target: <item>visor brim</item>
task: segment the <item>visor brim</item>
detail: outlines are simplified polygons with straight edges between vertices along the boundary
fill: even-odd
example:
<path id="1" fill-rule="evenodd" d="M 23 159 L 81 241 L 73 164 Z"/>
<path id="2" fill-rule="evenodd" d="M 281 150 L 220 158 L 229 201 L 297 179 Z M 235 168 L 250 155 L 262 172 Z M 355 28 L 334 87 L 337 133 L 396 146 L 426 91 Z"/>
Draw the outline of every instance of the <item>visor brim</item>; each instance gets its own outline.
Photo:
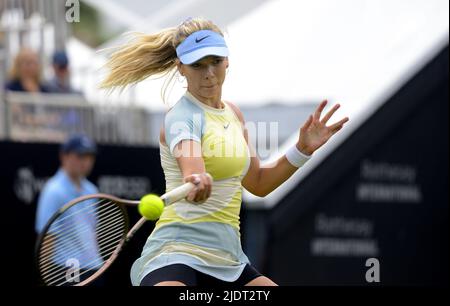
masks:
<path id="1" fill-rule="evenodd" d="M 226 57 L 230 54 L 227 47 L 206 47 L 204 48 L 198 49 L 183 55 L 179 58 L 182 63 L 187 65 L 192 64 L 207 56 L 215 56 Z"/>

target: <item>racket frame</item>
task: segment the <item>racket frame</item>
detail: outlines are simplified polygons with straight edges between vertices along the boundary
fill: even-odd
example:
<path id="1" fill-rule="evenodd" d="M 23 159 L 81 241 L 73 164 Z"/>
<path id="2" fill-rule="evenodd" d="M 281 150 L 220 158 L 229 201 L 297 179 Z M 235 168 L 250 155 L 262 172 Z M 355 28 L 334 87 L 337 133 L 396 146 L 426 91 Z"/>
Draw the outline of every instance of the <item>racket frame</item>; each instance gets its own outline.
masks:
<path id="1" fill-rule="evenodd" d="M 93 199 L 104 200 L 115 202 L 107 205 L 116 205 L 121 211 L 123 215 L 125 224 L 124 225 L 124 233 L 118 245 L 99 270 L 86 279 L 74 285 L 75 286 L 83 286 L 88 284 L 95 279 L 109 267 L 117 256 L 118 253 L 126 241 L 127 237 L 130 232 L 129 227 L 129 217 L 125 206 L 138 206 L 139 201 L 121 199 L 112 195 L 100 193 L 77 197 L 69 202 L 55 212 L 46 224 L 38 237 L 35 248 L 35 261 L 40 281 L 46 285 L 44 279 L 41 274 L 40 263 L 40 253 L 43 243 L 48 231 L 55 220 L 56 220 L 68 210 L 78 203 Z M 113 260 L 109 260 L 113 257 Z"/>

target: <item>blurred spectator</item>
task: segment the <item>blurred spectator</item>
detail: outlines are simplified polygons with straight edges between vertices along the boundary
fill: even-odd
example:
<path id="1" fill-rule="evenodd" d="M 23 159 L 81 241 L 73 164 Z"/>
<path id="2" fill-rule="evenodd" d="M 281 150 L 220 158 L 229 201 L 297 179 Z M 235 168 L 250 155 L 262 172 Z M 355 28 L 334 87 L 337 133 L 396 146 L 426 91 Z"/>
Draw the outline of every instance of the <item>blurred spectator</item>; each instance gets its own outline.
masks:
<path id="1" fill-rule="evenodd" d="M 17 54 L 14 60 L 13 65 L 10 71 L 9 80 L 6 85 L 6 89 L 12 91 L 35 92 L 48 92 L 48 87 L 41 83 L 41 68 L 38 55 L 30 49 L 24 48 Z"/>
<path id="2" fill-rule="evenodd" d="M 50 92 L 57 93 L 71 93 L 80 94 L 82 93 L 73 89 L 70 83 L 70 79 L 69 60 L 67 55 L 65 51 L 56 51 L 53 55 L 52 60 L 54 75 L 53 79 L 49 83 L 48 85 Z"/>
<path id="3" fill-rule="evenodd" d="M 36 216 L 35 229 L 38 235 L 42 232 L 46 224 L 54 214 L 68 202 L 80 196 L 97 193 L 98 191 L 97 187 L 86 178 L 90 173 L 94 165 L 97 151 L 96 145 L 91 139 L 84 135 L 74 135 L 65 141 L 60 148 L 60 156 L 61 166 L 57 173 L 47 181 L 39 197 Z M 69 226 L 76 224 L 78 228 L 83 228 L 82 231 L 73 230 L 76 234 L 64 238 L 67 244 L 76 246 L 79 241 L 84 241 L 91 242 L 91 247 L 85 249 L 81 249 L 77 254 L 78 258 L 90 259 L 97 258 L 92 261 L 101 266 L 103 260 L 101 256 L 98 252 L 98 246 L 96 242 L 91 239 L 93 230 L 95 230 L 97 219 L 93 224 L 93 220 L 88 218 L 79 218 L 75 215 L 68 215 L 64 220 L 62 224 L 66 224 Z M 53 258 L 54 264 L 61 267 L 66 267 L 66 255 L 62 251 L 57 253 Z M 97 280 L 94 285 L 103 285 L 103 279 Z M 96 269 L 92 269 L 89 273 L 95 273 Z M 83 205 L 77 209 L 86 209 Z M 93 205 L 88 202 L 84 205 Z"/>
<path id="4" fill-rule="evenodd" d="M 60 157 L 61 167 L 57 172 L 45 185 L 39 197 L 36 218 L 36 232 L 39 234 L 43 229 L 45 225 L 53 214 L 65 204 L 73 199 L 83 195 L 98 193 L 97 187 L 85 178 L 90 174 L 95 162 L 95 157 L 97 150 L 96 145 L 91 139 L 84 135 L 75 135 L 66 140 L 61 146 L 60 151 Z"/>

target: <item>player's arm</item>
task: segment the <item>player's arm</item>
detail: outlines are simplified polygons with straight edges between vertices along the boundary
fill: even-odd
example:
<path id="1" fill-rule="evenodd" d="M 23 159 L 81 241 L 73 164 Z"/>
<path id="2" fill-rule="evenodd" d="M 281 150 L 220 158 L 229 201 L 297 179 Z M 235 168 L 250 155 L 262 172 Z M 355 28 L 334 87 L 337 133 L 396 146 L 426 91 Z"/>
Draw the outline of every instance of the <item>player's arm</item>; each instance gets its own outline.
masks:
<path id="1" fill-rule="evenodd" d="M 248 173 L 241 184 L 249 191 L 258 196 L 265 196 L 274 190 L 289 178 L 298 168 L 292 165 L 285 155 L 281 156 L 278 160 L 264 165 L 261 165 L 248 139 L 248 134 L 245 128 L 245 122 L 242 114 L 238 108 L 230 103 L 237 113 L 244 128 L 244 135 L 252 153 L 251 162 Z M 295 159 L 304 160 L 306 155 L 311 155 L 324 144 L 334 135 L 341 130 L 344 124 L 350 120 L 347 116 L 334 124 L 327 126 L 328 121 L 339 108 L 340 104 L 336 104 L 321 120 L 321 115 L 328 101 L 324 100 L 315 111 L 301 127 L 298 141 L 295 150 L 291 150 L 290 153 L 295 154 L 290 156 L 295 163 Z"/>
<path id="2" fill-rule="evenodd" d="M 206 172 L 203 158 L 201 156 L 201 144 L 197 141 L 187 139 L 182 140 L 174 147 L 173 152 L 183 176 L 185 182 L 190 182 L 195 183 L 197 178 L 200 182 L 198 184 L 197 189 L 188 194 L 187 200 L 199 203 L 203 202 L 211 195 L 212 181 L 206 174 Z M 167 144 L 164 126 L 162 126 L 160 133 L 160 139 L 162 143 Z"/>
<path id="3" fill-rule="evenodd" d="M 201 143 L 193 140 L 181 140 L 175 147 L 173 152 L 183 176 L 185 182 L 190 182 L 194 183 L 198 182 L 196 188 L 188 194 L 187 198 L 188 200 L 200 203 L 205 201 L 211 194 L 212 184 L 212 180 L 206 173 L 204 161 L 201 155 Z"/>
<path id="4" fill-rule="evenodd" d="M 262 166 L 254 148 L 249 141 L 248 132 L 245 126 L 245 121 L 242 113 L 237 106 L 229 102 L 228 103 L 234 110 L 242 124 L 245 139 L 249 147 L 251 158 L 251 162 L 247 173 L 242 182 L 243 187 L 256 196 L 264 197 L 275 189 L 288 179 L 298 168 L 291 165 L 284 155 L 276 161 Z"/>
<path id="5" fill-rule="evenodd" d="M 252 155 L 249 170 L 242 182 L 243 187 L 256 196 L 263 197 L 270 193 L 282 184 L 298 170 L 298 169 L 291 164 L 284 155 L 277 160 L 273 162 L 261 165 L 259 159 L 255 153 L 254 149 L 250 147 L 250 150 Z M 248 135 L 246 138 L 248 144 Z"/>

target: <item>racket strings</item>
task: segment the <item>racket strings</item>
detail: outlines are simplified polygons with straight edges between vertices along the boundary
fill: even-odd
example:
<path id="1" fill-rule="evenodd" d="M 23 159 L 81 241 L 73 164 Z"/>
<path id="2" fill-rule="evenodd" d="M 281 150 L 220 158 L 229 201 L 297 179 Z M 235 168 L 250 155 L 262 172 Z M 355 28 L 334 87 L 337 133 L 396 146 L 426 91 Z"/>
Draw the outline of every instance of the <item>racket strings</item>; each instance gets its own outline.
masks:
<path id="1" fill-rule="evenodd" d="M 62 280 L 64 281 L 56 285 L 56 286 L 60 286 L 67 283 L 68 282 L 67 277 L 67 267 L 60 267 L 56 272 L 47 277 L 47 284 L 51 286 L 55 286 L 55 283 Z M 98 259 L 94 259 L 86 264 L 86 266 L 95 266 L 91 268 L 84 269 L 80 272 L 78 276 L 80 277 L 84 275 L 89 272 L 98 270 L 101 266 L 103 264 L 103 260 Z M 117 244 L 114 245 L 114 246 L 110 248 L 110 252 L 106 254 L 108 257 L 113 254 L 116 250 Z M 94 264 L 97 263 L 96 267 Z"/>
<path id="2" fill-rule="evenodd" d="M 65 225 L 64 221 L 73 216 L 82 214 L 83 213 L 88 213 L 91 211 L 95 211 L 104 206 L 107 204 L 112 203 L 112 201 L 104 199 L 101 200 L 88 205 L 84 204 L 82 206 L 79 204 L 83 202 L 81 202 L 76 204 L 76 209 L 70 208 L 62 215 L 60 216 L 52 223 L 51 228 L 53 232 L 57 232 L 57 230 Z M 71 213 L 68 212 L 70 211 Z"/>
<path id="3" fill-rule="evenodd" d="M 106 244 L 101 244 L 99 255 L 89 259 L 89 261 L 85 258 L 83 265 L 77 268 L 82 271 L 91 270 L 95 270 L 99 268 L 103 263 L 104 258 L 108 258 L 115 250 L 119 244 L 123 235 L 117 232 L 109 239 L 115 239 Z M 64 279 L 66 275 L 65 273 L 68 269 L 62 265 L 55 265 L 47 267 L 47 271 L 43 274 L 43 278 L 46 279 L 50 286 L 54 284 L 49 281 Z M 79 256 L 80 252 L 70 255 L 70 257 L 74 257 Z M 86 274 L 82 272 L 79 276 Z"/>
<path id="4" fill-rule="evenodd" d="M 53 265 L 52 261 L 63 260 L 68 252 L 72 252 L 73 259 L 79 256 L 86 250 L 83 245 L 79 246 L 70 245 L 66 248 L 64 248 L 64 252 L 55 252 L 51 257 L 47 255 L 47 258 L 41 262 L 41 270 L 42 274 L 46 274 L 45 272 L 50 269 Z M 106 242 L 113 243 L 117 243 L 112 239 L 121 239 L 123 235 L 123 230 L 119 228 L 114 231 L 115 232 L 107 233 L 103 234 L 97 237 L 98 242 L 99 246 L 99 251 L 102 252 L 99 256 L 104 257 L 106 252 L 104 249 L 107 245 L 103 244 Z M 109 236 L 106 235 L 109 234 Z"/>
<path id="5" fill-rule="evenodd" d="M 93 228 L 89 225 L 84 225 L 76 230 L 78 231 L 71 231 L 71 234 L 62 235 L 63 231 L 59 231 L 55 233 L 50 229 L 49 235 L 44 238 L 44 242 L 41 251 L 41 255 L 45 256 L 54 251 L 51 244 L 54 239 L 51 239 L 56 236 L 59 237 L 61 245 L 67 240 L 70 241 Z M 110 223 L 106 223 L 98 227 L 97 228 L 97 237 L 112 226 L 121 221 L 121 216 L 122 212 L 120 210 L 110 213 L 108 209 L 105 209 L 96 215 L 99 217 L 103 217 L 107 214 L 111 214 L 107 217 L 112 220 Z M 71 247 L 75 248 L 78 246 L 74 245 Z"/>
<path id="6" fill-rule="evenodd" d="M 92 225 L 83 225 L 82 227 L 78 227 L 77 231 L 72 231 L 68 234 L 64 235 L 63 231 L 59 231 L 54 233 L 51 227 L 44 239 L 40 253 L 42 257 L 48 256 L 47 261 L 51 259 L 48 255 L 55 252 L 52 244 L 57 236 L 59 240 L 59 244 L 63 245 L 67 241 L 72 242 L 76 238 L 90 230 L 92 230 Z M 101 226 L 97 227 L 97 235 L 99 235 L 109 227 L 121 221 L 121 212 L 120 210 L 110 213 L 108 209 L 104 209 L 95 215 L 99 217 L 103 217 L 109 212 L 109 219 L 117 218 L 112 221 Z M 77 244 L 72 244 L 72 246 L 68 246 L 63 250 L 70 251 L 70 248 L 77 248 Z M 43 260 L 42 263 L 46 263 Z M 55 256 L 52 257 L 55 258 Z"/>
<path id="7" fill-rule="evenodd" d="M 51 225 L 44 236 L 39 253 L 39 269 L 42 278 L 47 285 L 72 285 L 74 277 L 82 281 L 100 268 L 109 257 L 114 253 L 124 237 L 127 229 L 127 222 L 126 215 L 121 207 L 116 203 L 108 199 L 101 199 L 97 201 L 92 200 L 76 203 L 59 216 Z M 76 261 L 77 265 L 72 265 L 71 259 Z"/>
<path id="8" fill-rule="evenodd" d="M 75 238 L 79 237 L 81 233 L 82 234 L 93 229 L 88 225 L 83 226 L 85 227 L 80 228 L 76 231 L 72 231 L 68 234 L 62 235 L 62 231 L 60 231 L 55 235 L 52 231 L 49 236 L 45 237 L 45 242 L 43 247 L 41 250 L 41 257 L 47 257 L 47 259 L 41 261 L 41 265 L 42 264 L 51 260 L 52 259 L 60 259 L 56 256 L 61 252 L 55 252 L 48 241 L 53 241 L 55 240 L 54 236 L 58 237 L 58 244 L 64 246 L 64 248 L 58 248 L 63 249 L 64 253 L 70 252 L 83 246 L 83 244 L 79 245 L 79 241 L 77 244 L 73 243 Z M 108 233 L 111 237 L 111 235 L 121 231 L 121 227 L 117 228 L 117 224 L 119 227 L 122 221 L 121 211 L 116 209 L 116 212 L 110 214 L 108 217 L 111 221 L 107 222 L 102 225 L 97 227 L 96 232 L 96 238 L 100 243 L 102 238 L 108 239 Z M 109 210 L 96 215 L 102 217 L 107 213 L 109 213 Z M 63 244 L 72 243 L 72 245 L 65 245 Z M 78 255 L 76 252 L 72 255 Z M 84 250 L 79 250 L 80 253 Z M 52 254 L 52 257 L 47 255 Z M 116 227 L 115 232 L 114 227 Z"/>

